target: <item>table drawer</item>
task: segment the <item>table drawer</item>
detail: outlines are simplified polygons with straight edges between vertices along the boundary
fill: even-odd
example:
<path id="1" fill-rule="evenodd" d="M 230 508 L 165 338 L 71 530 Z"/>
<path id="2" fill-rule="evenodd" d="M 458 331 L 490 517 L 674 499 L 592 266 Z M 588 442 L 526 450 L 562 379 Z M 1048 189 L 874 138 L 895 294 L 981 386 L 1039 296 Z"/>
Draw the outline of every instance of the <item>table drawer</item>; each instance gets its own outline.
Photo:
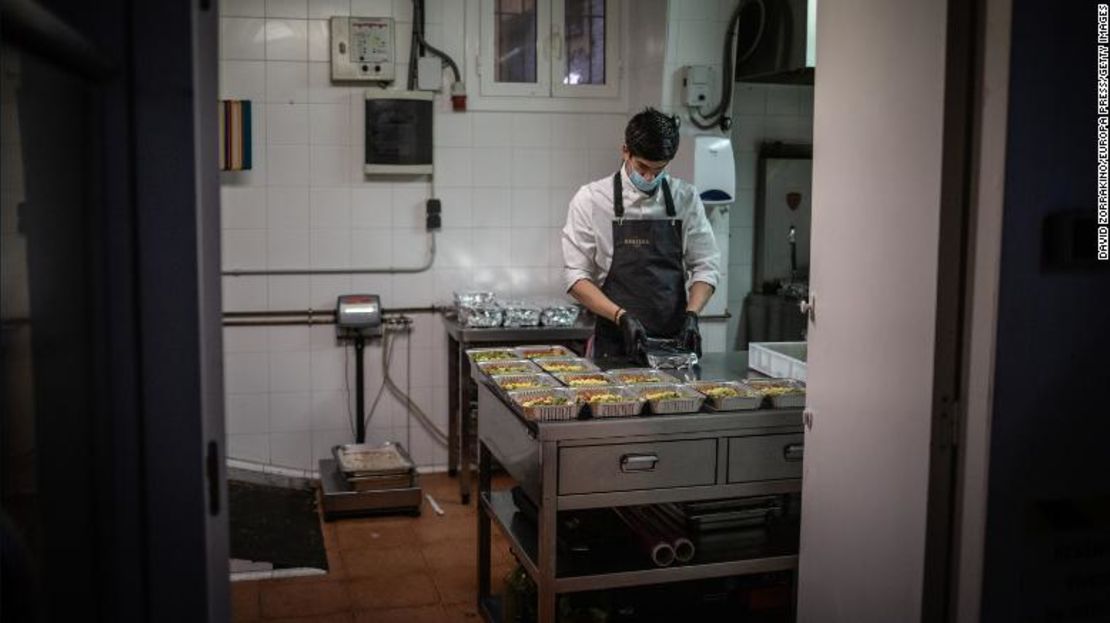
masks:
<path id="1" fill-rule="evenodd" d="M 802 478 L 802 454 L 804 434 L 798 433 L 740 437 L 736 437 L 728 439 L 728 483 L 781 479 Z"/>
<path id="2" fill-rule="evenodd" d="M 717 439 L 697 439 L 689 440 L 561 448 L 559 464 L 559 494 L 578 494 L 716 484 Z"/>

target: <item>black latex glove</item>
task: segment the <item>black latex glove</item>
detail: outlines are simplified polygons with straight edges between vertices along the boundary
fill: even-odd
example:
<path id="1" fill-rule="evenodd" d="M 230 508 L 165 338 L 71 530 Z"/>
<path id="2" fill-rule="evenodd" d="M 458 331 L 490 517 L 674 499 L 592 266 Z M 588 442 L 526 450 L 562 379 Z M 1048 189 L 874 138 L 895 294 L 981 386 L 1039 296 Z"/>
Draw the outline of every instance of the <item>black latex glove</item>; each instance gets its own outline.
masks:
<path id="1" fill-rule="evenodd" d="M 699 330 L 698 317 L 697 313 L 692 311 L 687 311 L 682 327 L 677 336 L 677 340 L 680 347 L 686 350 L 694 352 L 700 358 L 701 356 L 701 338 Z"/>
<path id="2" fill-rule="evenodd" d="M 641 322 L 628 312 L 624 312 L 620 317 L 619 322 L 619 326 L 622 335 L 625 354 L 630 357 L 636 356 L 646 335 L 646 331 Z"/>

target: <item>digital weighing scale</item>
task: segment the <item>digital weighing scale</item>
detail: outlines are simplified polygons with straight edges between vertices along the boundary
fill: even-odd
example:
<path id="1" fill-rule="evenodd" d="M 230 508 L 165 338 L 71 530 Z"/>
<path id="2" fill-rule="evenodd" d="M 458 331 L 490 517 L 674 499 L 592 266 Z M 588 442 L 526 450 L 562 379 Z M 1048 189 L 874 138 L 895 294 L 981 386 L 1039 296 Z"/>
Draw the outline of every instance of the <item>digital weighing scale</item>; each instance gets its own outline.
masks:
<path id="1" fill-rule="evenodd" d="M 415 466 L 401 445 L 394 441 L 377 446 L 365 443 L 365 418 L 364 353 L 366 339 L 382 336 L 382 321 L 380 301 L 376 294 L 339 295 L 336 312 L 337 337 L 354 343 L 356 364 L 356 443 L 333 447 L 333 458 L 319 459 L 319 472 L 322 491 L 324 518 L 329 521 L 339 517 L 402 513 L 420 515 L 422 492 Z"/>

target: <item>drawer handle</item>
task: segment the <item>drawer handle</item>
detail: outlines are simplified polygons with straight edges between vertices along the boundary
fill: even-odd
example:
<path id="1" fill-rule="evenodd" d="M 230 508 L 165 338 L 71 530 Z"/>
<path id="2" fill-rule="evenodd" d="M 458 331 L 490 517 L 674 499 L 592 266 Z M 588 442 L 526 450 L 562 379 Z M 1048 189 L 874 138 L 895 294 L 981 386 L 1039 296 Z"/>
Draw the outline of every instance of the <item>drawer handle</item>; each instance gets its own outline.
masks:
<path id="1" fill-rule="evenodd" d="M 660 458 L 655 454 L 626 454 L 621 457 L 620 463 L 622 472 L 636 472 L 653 471 Z"/>
<path id="2" fill-rule="evenodd" d="M 801 461 L 803 458 L 804 448 L 804 444 L 799 443 L 795 444 L 791 444 L 784 446 L 783 451 L 784 460 L 790 462 Z"/>

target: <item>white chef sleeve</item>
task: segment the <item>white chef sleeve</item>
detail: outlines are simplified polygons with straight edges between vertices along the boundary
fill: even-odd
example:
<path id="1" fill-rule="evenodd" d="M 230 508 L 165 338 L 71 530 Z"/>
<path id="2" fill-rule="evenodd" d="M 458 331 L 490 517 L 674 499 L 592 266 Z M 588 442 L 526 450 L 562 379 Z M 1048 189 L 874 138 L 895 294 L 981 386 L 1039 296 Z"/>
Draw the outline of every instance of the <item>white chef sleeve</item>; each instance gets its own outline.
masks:
<path id="1" fill-rule="evenodd" d="M 702 201 L 695 192 L 692 197 L 693 205 L 685 222 L 685 242 L 684 259 L 687 272 L 687 291 L 695 281 L 705 282 L 716 289 L 719 279 L 720 253 Z"/>
<path id="2" fill-rule="evenodd" d="M 580 279 L 593 279 L 595 267 L 596 238 L 591 217 L 592 203 L 588 189 L 582 186 L 571 200 L 568 211 L 567 220 L 562 232 L 562 247 L 564 262 L 564 290 L 568 291 Z"/>

